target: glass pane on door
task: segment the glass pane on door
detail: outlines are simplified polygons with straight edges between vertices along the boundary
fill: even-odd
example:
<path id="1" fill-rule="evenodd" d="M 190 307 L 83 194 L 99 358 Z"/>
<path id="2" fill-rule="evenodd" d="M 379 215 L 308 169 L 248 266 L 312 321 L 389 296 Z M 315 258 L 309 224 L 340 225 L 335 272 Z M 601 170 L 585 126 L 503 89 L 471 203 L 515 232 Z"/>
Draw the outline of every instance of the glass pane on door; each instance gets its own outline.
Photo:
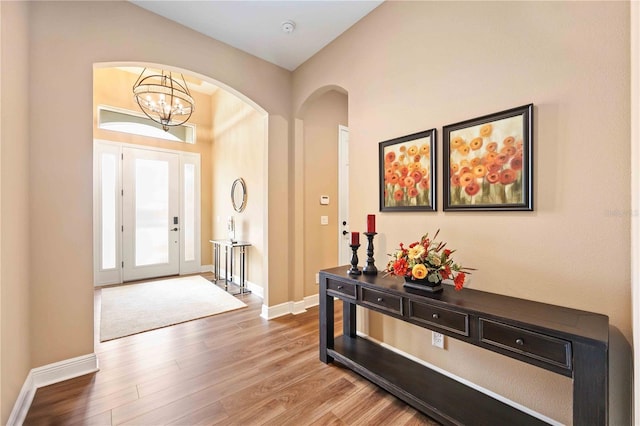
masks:
<path id="1" fill-rule="evenodd" d="M 184 164 L 184 187 L 183 191 L 184 197 L 184 213 L 183 224 L 184 246 L 184 261 L 191 261 L 195 260 L 196 248 L 195 221 L 196 214 L 195 207 L 195 200 L 196 196 L 195 191 L 195 164 Z"/>
<path id="2" fill-rule="evenodd" d="M 117 166 L 115 154 L 105 154 L 101 154 L 101 182 L 102 186 L 101 191 L 101 240 L 102 244 L 101 251 L 101 270 L 107 270 L 116 268 L 116 251 L 117 237 L 116 230 L 117 218 L 116 201 L 117 185 L 116 176 Z"/>
<path id="3" fill-rule="evenodd" d="M 140 266 L 160 264 L 169 262 L 169 238 L 168 231 L 170 226 L 169 219 L 169 164 L 165 161 L 150 160 L 137 158 L 135 164 L 135 265 Z"/>

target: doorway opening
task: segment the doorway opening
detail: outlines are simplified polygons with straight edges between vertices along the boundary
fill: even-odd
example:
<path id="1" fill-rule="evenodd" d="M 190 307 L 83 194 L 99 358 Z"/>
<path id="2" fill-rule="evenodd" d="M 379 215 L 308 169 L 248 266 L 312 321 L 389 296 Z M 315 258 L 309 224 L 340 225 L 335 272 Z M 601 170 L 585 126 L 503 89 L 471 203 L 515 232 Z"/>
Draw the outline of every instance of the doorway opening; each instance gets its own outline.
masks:
<path id="1" fill-rule="evenodd" d="M 198 273 L 201 268 L 200 235 L 200 154 L 188 153 L 97 140 L 94 143 L 94 274 L 96 286 L 165 276 Z"/>

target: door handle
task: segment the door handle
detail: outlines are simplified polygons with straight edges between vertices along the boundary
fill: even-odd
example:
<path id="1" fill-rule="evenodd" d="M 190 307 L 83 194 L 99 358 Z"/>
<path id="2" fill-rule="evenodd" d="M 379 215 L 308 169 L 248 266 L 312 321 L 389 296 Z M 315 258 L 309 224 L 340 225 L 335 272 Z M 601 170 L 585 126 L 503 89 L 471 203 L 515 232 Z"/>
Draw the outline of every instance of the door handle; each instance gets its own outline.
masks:
<path id="1" fill-rule="evenodd" d="M 177 227 L 174 228 L 169 230 L 172 231 L 178 231 L 179 228 Z"/>
<path id="2" fill-rule="evenodd" d="M 345 230 L 343 230 L 342 233 L 342 235 L 346 235 L 349 233 Z"/>

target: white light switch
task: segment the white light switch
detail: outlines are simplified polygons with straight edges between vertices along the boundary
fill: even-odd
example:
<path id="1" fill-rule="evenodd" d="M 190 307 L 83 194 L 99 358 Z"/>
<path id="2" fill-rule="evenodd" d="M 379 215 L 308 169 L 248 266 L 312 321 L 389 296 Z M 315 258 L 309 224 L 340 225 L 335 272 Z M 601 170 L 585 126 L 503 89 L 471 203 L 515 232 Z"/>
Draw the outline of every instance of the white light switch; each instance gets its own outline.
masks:
<path id="1" fill-rule="evenodd" d="M 321 225 L 327 225 L 329 224 L 329 220 L 328 216 L 321 216 L 320 221 Z"/>

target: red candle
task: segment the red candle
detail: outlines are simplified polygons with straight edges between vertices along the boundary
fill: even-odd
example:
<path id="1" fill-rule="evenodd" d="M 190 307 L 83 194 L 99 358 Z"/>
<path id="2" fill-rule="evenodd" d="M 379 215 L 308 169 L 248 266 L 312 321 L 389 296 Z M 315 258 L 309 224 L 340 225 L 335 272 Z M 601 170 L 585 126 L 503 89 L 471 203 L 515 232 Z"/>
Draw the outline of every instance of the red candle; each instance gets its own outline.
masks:
<path id="1" fill-rule="evenodd" d="M 375 215 L 371 214 L 367 216 L 367 232 L 370 233 L 375 233 Z"/>
<path id="2" fill-rule="evenodd" d="M 351 235 L 351 245 L 359 245 L 359 232 L 352 232 Z"/>

